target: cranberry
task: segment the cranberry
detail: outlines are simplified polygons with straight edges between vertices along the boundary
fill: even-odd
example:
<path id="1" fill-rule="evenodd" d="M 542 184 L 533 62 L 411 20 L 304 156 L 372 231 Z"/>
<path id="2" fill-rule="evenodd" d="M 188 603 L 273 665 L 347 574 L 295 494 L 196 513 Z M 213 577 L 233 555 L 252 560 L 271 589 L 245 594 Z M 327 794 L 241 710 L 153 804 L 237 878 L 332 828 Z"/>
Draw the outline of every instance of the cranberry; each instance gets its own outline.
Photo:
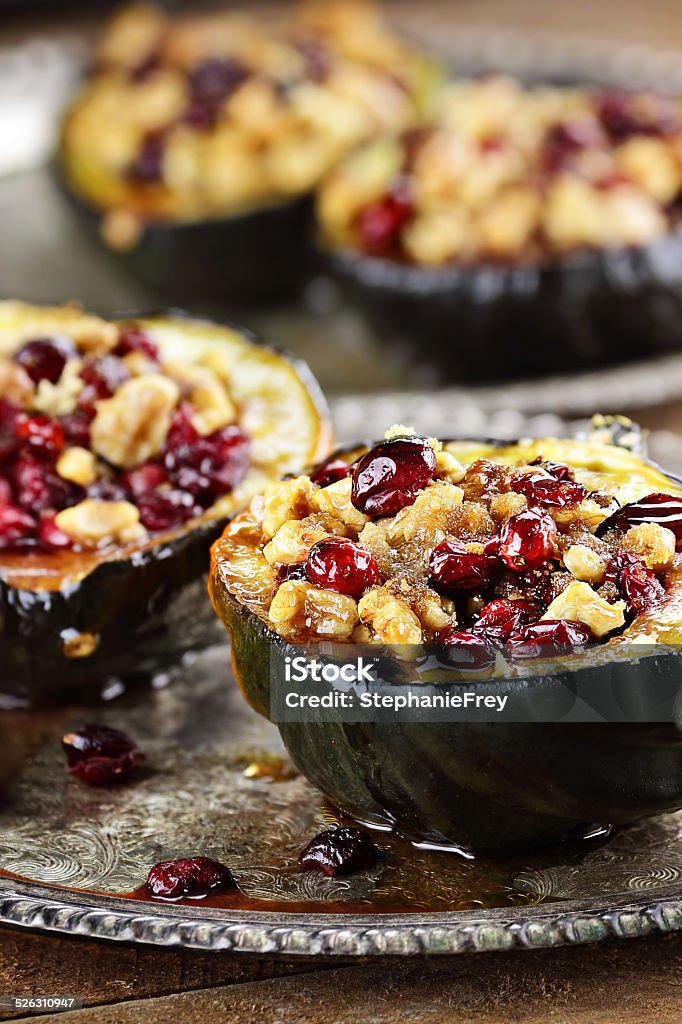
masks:
<path id="1" fill-rule="evenodd" d="M 574 480 L 574 475 L 572 469 L 568 466 L 564 464 L 555 462 L 538 457 L 529 465 L 540 467 L 556 479 L 563 482 Z"/>
<path id="2" fill-rule="evenodd" d="M 408 437 L 395 439 L 381 443 L 365 454 L 353 467 L 352 502 L 357 509 L 368 515 L 377 517 L 393 515 L 414 502 L 418 491 L 424 488 L 435 475 L 436 459 L 432 446 L 424 439 Z"/>
<path id="3" fill-rule="evenodd" d="M 335 458 L 317 467 L 311 475 L 311 481 L 319 487 L 325 487 L 337 482 L 347 477 L 350 471 L 350 465 L 344 460 L 339 458 Z"/>
<path id="4" fill-rule="evenodd" d="M 138 498 L 137 504 L 142 524 L 151 532 L 158 532 L 170 529 L 188 520 L 201 513 L 201 509 L 197 509 L 192 495 L 183 491 L 173 490 L 151 491 Z"/>
<path id="5" fill-rule="evenodd" d="M 358 214 L 356 222 L 362 246 L 369 254 L 385 256 L 399 249 L 402 229 L 412 216 L 414 209 L 412 202 L 397 195 L 389 195 L 366 206 Z"/>
<path id="6" fill-rule="evenodd" d="M 133 741 L 120 731 L 99 724 L 86 724 L 77 730 L 66 734 L 62 740 L 62 747 L 65 755 L 67 771 L 90 785 L 98 785 L 121 780 L 128 776 L 144 760 L 144 755 Z"/>
<path id="7" fill-rule="evenodd" d="M 56 526 L 55 515 L 42 515 L 38 525 L 38 540 L 41 546 L 49 550 L 64 550 L 72 548 L 74 545 L 73 539 Z"/>
<path id="8" fill-rule="evenodd" d="M 142 184 L 156 184 L 161 182 L 163 177 L 163 161 L 166 143 L 164 131 L 153 131 L 147 133 L 143 138 L 135 157 L 128 167 L 128 177 Z"/>
<path id="9" fill-rule="evenodd" d="M 8 480 L 3 477 L 0 477 L 0 505 L 4 505 L 11 504 L 13 500 L 13 494 L 11 486 Z"/>
<path id="10" fill-rule="evenodd" d="M 88 498 L 105 501 L 124 501 L 128 500 L 129 496 L 127 491 L 120 482 L 112 477 L 100 477 L 92 483 L 86 489 L 86 494 Z"/>
<path id="11" fill-rule="evenodd" d="M 682 549 L 682 498 L 663 493 L 651 493 L 640 500 L 624 505 L 600 524 L 596 532 L 597 536 L 601 536 L 609 529 L 627 530 L 631 527 L 644 523 L 653 522 L 671 530 L 676 536 L 678 550 Z"/>
<path id="12" fill-rule="evenodd" d="M 503 528 L 500 539 L 499 555 L 509 568 L 519 571 L 538 568 L 547 562 L 554 554 L 558 535 L 556 526 L 550 515 L 538 509 L 529 509 L 509 519 Z"/>
<path id="13" fill-rule="evenodd" d="M 677 131 L 679 126 L 679 115 L 676 102 L 672 97 L 650 94 L 645 97 L 627 93 L 621 90 L 614 89 L 603 91 L 597 98 L 598 115 L 607 133 L 615 142 L 623 142 L 634 135 L 641 134 L 657 136 Z"/>
<path id="14" fill-rule="evenodd" d="M 665 592 L 663 586 L 653 571 L 649 569 L 641 559 L 632 553 L 622 551 L 616 554 L 606 567 L 603 583 L 613 585 L 625 602 L 628 618 L 633 618 L 638 614 L 646 610 L 649 606 L 662 598 Z"/>
<path id="15" fill-rule="evenodd" d="M 42 458 L 53 459 L 63 450 L 65 442 L 64 430 L 60 422 L 39 414 L 31 415 L 22 412 L 17 416 L 15 430 L 21 444 L 29 447 L 33 453 Z"/>
<path id="16" fill-rule="evenodd" d="M 19 542 L 35 535 L 36 521 L 22 508 L 9 504 L 0 504 L 0 548 L 13 547 Z"/>
<path id="17" fill-rule="evenodd" d="M 0 461 L 4 461 L 12 457 L 16 452 L 19 446 L 19 442 L 16 431 L 17 419 L 21 412 L 19 409 L 7 400 L 0 398 Z"/>
<path id="18" fill-rule="evenodd" d="M 482 553 L 476 553 L 469 551 L 466 543 L 458 540 L 447 540 L 436 547 L 432 552 L 429 563 L 430 573 L 430 581 L 436 589 L 446 594 L 473 593 L 487 586 L 491 581 L 498 563 L 496 557 Z"/>
<path id="19" fill-rule="evenodd" d="M 193 69 L 189 76 L 190 99 L 183 120 L 198 130 L 205 130 L 213 127 L 219 117 L 221 104 L 250 77 L 250 72 L 245 66 L 235 59 L 220 57 L 213 57 L 204 61 Z"/>
<path id="20" fill-rule="evenodd" d="M 134 352 L 141 352 L 153 362 L 157 363 L 161 360 L 158 347 L 145 330 L 135 324 L 131 324 L 120 328 L 118 345 L 115 350 L 115 355 L 123 357 Z"/>
<path id="21" fill-rule="evenodd" d="M 85 448 L 89 448 L 90 444 L 90 425 L 93 415 L 82 410 L 62 417 L 61 421 L 65 436 L 66 441 L 71 445 Z"/>
<path id="22" fill-rule="evenodd" d="M 309 582 L 319 587 L 358 598 L 368 589 L 379 581 L 379 571 L 375 556 L 352 541 L 338 538 L 331 538 L 317 543 L 310 550 L 305 566 L 306 576 Z"/>
<path id="23" fill-rule="evenodd" d="M 168 477 L 165 468 L 159 463 L 150 461 L 123 473 L 121 479 L 121 483 L 125 490 L 135 497 L 140 497 L 150 493 L 163 484 L 167 482 Z"/>
<path id="24" fill-rule="evenodd" d="M 317 870 L 329 877 L 346 874 L 371 866 L 378 858 L 378 850 L 367 832 L 359 828 L 342 827 L 324 831 L 312 839 L 301 853 L 298 860 L 302 870 Z"/>
<path id="25" fill-rule="evenodd" d="M 573 159 L 577 154 L 590 147 L 598 146 L 602 140 L 602 135 L 598 122 L 590 118 L 584 118 L 558 123 L 550 128 L 544 140 L 543 153 L 543 165 L 551 174 L 560 171 L 570 164 Z"/>
<path id="26" fill-rule="evenodd" d="M 96 402 L 111 397 L 121 385 L 130 379 L 131 375 L 124 363 L 114 355 L 105 357 L 86 363 L 82 370 L 80 375 L 85 385 L 78 398 L 79 407 L 87 414 L 94 414 Z"/>
<path id="27" fill-rule="evenodd" d="M 512 490 L 525 496 L 530 504 L 539 505 L 547 507 L 562 507 L 582 501 L 588 494 L 587 488 L 574 481 L 560 480 L 541 468 L 536 471 L 522 473 L 513 479 L 511 485 Z"/>
<path id="28" fill-rule="evenodd" d="M 67 361 L 77 357 L 77 351 L 74 345 L 69 339 L 61 338 L 47 338 L 32 340 L 26 343 L 15 355 L 16 362 L 20 364 L 34 383 L 38 383 L 44 379 L 55 385 L 59 380 Z"/>
<path id="29" fill-rule="evenodd" d="M 494 666 L 496 661 L 495 652 L 484 637 L 472 630 L 453 632 L 443 640 L 444 650 L 441 654 L 441 659 L 450 666 L 464 672 L 471 671 L 479 672 L 491 670 Z"/>
<path id="30" fill-rule="evenodd" d="M 488 640 L 496 642 L 504 642 L 523 627 L 536 617 L 533 605 L 525 600 L 511 600 L 500 598 L 489 603 L 482 609 L 479 617 L 474 627 L 475 632 L 479 633 Z"/>
<path id="31" fill-rule="evenodd" d="M 289 580 L 306 580 L 306 562 L 299 562 L 290 564 L 280 563 L 277 564 L 277 578 L 279 583 Z"/>
<path id="32" fill-rule="evenodd" d="M 12 475 L 17 503 L 24 508 L 29 509 L 35 514 L 50 510 L 60 510 L 72 503 L 75 490 L 69 483 L 58 476 L 49 466 L 32 455 L 27 453 L 18 457 L 13 467 Z"/>
<path id="33" fill-rule="evenodd" d="M 191 408 L 183 403 L 174 415 L 167 439 L 164 457 L 164 464 L 170 479 L 178 488 L 191 494 L 200 505 L 208 506 L 220 496 L 229 492 L 242 480 L 249 468 L 249 439 L 238 426 L 227 426 L 206 437 L 202 437 L 191 422 Z"/>
<path id="34" fill-rule="evenodd" d="M 580 647 L 589 643 L 594 637 L 589 627 L 579 622 L 561 619 L 555 620 L 548 619 L 532 623 L 523 628 L 508 641 L 507 648 L 512 660 L 529 660 L 541 657 L 549 657 L 570 653 L 566 648 Z"/>
<path id="35" fill-rule="evenodd" d="M 234 879 L 228 867 L 220 862 L 203 856 L 159 862 L 149 872 L 146 887 L 151 896 L 163 899 L 200 898 L 236 887 Z"/>

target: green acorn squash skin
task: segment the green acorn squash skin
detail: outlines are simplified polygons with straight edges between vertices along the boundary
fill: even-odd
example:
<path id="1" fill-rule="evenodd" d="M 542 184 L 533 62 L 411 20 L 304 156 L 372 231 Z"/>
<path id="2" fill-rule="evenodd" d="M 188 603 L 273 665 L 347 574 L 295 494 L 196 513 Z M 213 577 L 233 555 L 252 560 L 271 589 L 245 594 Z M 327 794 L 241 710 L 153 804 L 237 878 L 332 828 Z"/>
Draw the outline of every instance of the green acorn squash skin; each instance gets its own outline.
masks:
<path id="1" fill-rule="evenodd" d="M 560 842 L 682 808 L 682 731 L 671 723 L 619 722 L 618 709 L 610 722 L 418 722 L 412 721 L 356 722 L 277 722 L 277 726 L 293 763 L 335 806 L 357 820 L 395 830 L 412 840 L 452 848 L 473 855 L 498 854 Z M 544 676 L 476 682 L 477 692 L 501 695 L 522 692 L 528 686 L 543 689 L 547 702 L 558 701 L 563 710 L 571 694 L 592 695 L 598 687 L 611 713 L 614 700 L 637 707 L 638 695 L 649 687 L 669 699 L 678 693 L 682 656 L 667 650 L 629 666 L 601 665 Z M 302 651 L 276 634 L 262 619 L 244 606 L 212 572 L 208 584 L 215 611 L 231 634 L 234 675 L 246 699 L 261 716 L 270 717 L 271 658 L 294 657 Z M 396 681 L 395 660 L 384 654 L 376 675 Z M 617 671 L 618 688 L 611 687 Z"/>
<path id="2" fill-rule="evenodd" d="M 351 251 L 325 252 L 325 262 L 353 302 L 365 312 L 379 337 L 390 343 L 399 343 L 416 361 L 434 366 L 444 381 L 489 380 L 541 375 L 549 372 L 611 364 L 682 347 L 682 230 L 678 229 L 647 246 L 577 253 L 543 264 L 489 265 L 435 269 L 404 264 Z"/>
<path id="3" fill-rule="evenodd" d="M 88 693 L 95 697 L 117 679 L 126 684 L 149 680 L 178 666 L 187 651 L 196 651 L 219 639 L 205 594 L 207 550 L 225 522 L 213 520 L 127 558 L 104 561 L 82 579 L 56 591 L 18 589 L 0 579 L 0 694 L 21 703 L 31 704 Z M 78 633 L 88 641 L 91 636 L 97 644 L 91 653 L 70 657 L 68 651 L 78 647 Z"/>
<path id="4" fill-rule="evenodd" d="M 136 245 L 124 252 L 106 251 L 114 263 L 123 268 L 164 301 L 246 305 L 277 303 L 293 299 L 303 286 L 308 271 L 311 251 L 310 241 L 311 199 L 305 196 L 219 219 L 182 223 L 157 221 L 146 224 Z M 86 233 L 103 246 L 100 231 L 102 213 L 73 191 L 57 165 L 55 175 L 59 187 Z"/>

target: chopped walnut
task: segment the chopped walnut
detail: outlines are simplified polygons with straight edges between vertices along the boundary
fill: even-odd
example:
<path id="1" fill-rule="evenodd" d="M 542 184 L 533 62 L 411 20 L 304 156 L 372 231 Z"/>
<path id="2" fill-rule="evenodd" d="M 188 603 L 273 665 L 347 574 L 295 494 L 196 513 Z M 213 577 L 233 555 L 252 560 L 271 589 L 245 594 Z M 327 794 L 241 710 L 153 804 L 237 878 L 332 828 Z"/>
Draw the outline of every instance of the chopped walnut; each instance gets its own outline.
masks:
<path id="1" fill-rule="evenodd" d="M 132 503 L 125 501 L 106 501 L 94 499 L 87 499 L 58 513 L 55 520 L 57 527 L 78 543 L 91 547 L 102 547 L 111 544 L 124 544 L 138 540 L 146 535 L 146 531 L 140 522 L 138 509 Z"/>
<path id="2" fill-rule="evenodd" d="M 344 639 L 350 637 L 358 621 L 358 610 L 355 600 L 351 597 L 315 587 L 304 581 L 290 581 L 283 582 L 274 596 L 269 611 L 270 622 L 288 632 L 295 633 L 306 629 L 318 636 L 336 639 Z"/>
<path id="3" fill-rule="evenodd" d="M 395 547 L 389 543 L 388 534 L 392 521 L 387 519 L 376 522 L 367 522 L 358 539 L 358 543 L 373 554 L 376 560 L 382 577 L 388 578 L 394 575 L 401 575 L 415 581 L 425 580 L 429 574 L 428 562 L 429 549 L 415 541 L 404 542 Z"/>
<path id="4" fill-rule="evenodd" d="M 456 622 L 456 618 L 443 607 L 443 600 L 437 593 L 427 586 L 419 586 L 413 588 L 410 604 L 427 634 L 435 634 L 449 628 Z"/>
<path id="5" fill-rule="evenodd" d="M 614 630 L 623 626 L 625 622 L 625 603 L 621 601 L 611 604 L 592 590 L 587 582 L 576 580 L 568 585 L 559 596 L 552 601 L 544 614 L 543 619 L 564 619 L 581 622 L 588 626 L 597 637 L 601 637 Z"/>
<path id="6" fill-rule="evenodd" d="M 650 522 L 631 527 L 625 534 L 622 540 L 622 549 L 639 556 L 643 559 L 648 568 L 656 572 L 661 572 L 669 568 L 673 561 L 676 547 L 676 537 L 672 531 L 656 523 Z"/>
<path id="7" fill-rule="evenodd" d="M 263 514 L 263 534 L 266 539 L 273 537 L 282 526 L 290 520 L 300 519 L 307 515 L 310 509 L 310 501 L 315 489 L 309 478 L 305 476 L 300 476 L 289 480 L 280 481 L 268 484 L 264 491 Z"/>
<path id="8" fill-rule="evenodd" d="M 567 570 L 580 581 L 584 581 L 591 584 L 599 584 L 603 577 L 606 563 L 596 552 L 582 544 L 574 544 L 564 552 L 563 562 Z"/>
<path id="9" fill-rule="evenodd" d="M 449 535 L 471 539 L 478 539 L 485 540 L 495 533 L 496 525 L 484 504 L 466 500 L 450 512 L 446 528 Z"/>
<path id="10" fill-rule="evenodd" d="M 356 536 L 369 521 L 368 517 L 355 508 L 351 501 L 352 479 L 347 477 L 316 491 L 311 498 L 311 507 L 335 516 L 341 520 Z"/>
<path id="11" fill-rule="evenodd" d="M 408 601 L 404 598 L 395 596 L 386 587 L 378 587 L 369 591 L 359 602 L 358 609 L 361 620 L 372 628 L 379 639 L 386 644 L 418 644 L 422 642 L 422 628 L 418 617 L 412 610 Z"/>
<path id="12" fill-rule="evenodd" d="M 24 369 L 17 362 L 0 356 L 0 399 L 5 399 L 18 406 L 30 406 L 34 395 L 34 384 Z"/>
<path id="13" fill-rule="evenodd" d="M 178 363 L 166 363 L 163 370 L 180 385 L 184 393 L 195 409 L 192 419 L 194 425 L 201 435 L 208 435 L 236 421 L 236 410 L 222 381 L 209 367 L 196 364 Z"/>
<path id="14" fill-rule="evenodd" d="M 459 483 L 463 478 L 465 474 L 465 467 L 452 455 L 445 451 L 441 450 L 436 452 L 436 469 L 435 473 L 436 479 L 445 481 L 454 484 Z"/>
<path id="15" fill-rule="evenodd" d="M 581 526 L 591 531 L 595 530 L 599 524 L 611 514 L 595 500 L 590 497 L 581 502 L 562 508 L 551 508 L 551 513 L 557 525 L 563 529 L 577 526 Z"/>
<path id="16" fill-rule="evenodd" d="M 160 374 L 149 374 L 142 377 L 134 378 L 121 385 L 112 397 L 96 403 L 96 415 L 91 426 L 91 441 L 93 450 L 116 467 L 131 468 L 159 454 L 163 448 L 170 425 L 172 416 L 180 396 L 179 385 Z"/>
<path id="17" fill-rule="evenodd" d="M 264 557 L 271 564 L 279 563 L 292 564 L 302 561 L 306 558 L 311 547 L 316 543 L 330 536 L 345 536 L 347 531 L 343 523 L 334 517 L 318 512 L 301 520 L 291 520 L 283 524 L 263 550 Z"/>
<path id="18" fill-rule="evenodd" d="M 528 503 L 525 496 L 513 491 L 494 495 L 493 496 L 490 503 L 490 511 L 493 517 L 498 523 L 502 524 L 514 516 L 526 510 Z"/>
<path id="19" fill-rule="evenodd" d="M 46 415 L 56 417 L 68 415 L 76 409 L 77 399 L 83 387 L 83 382 L 80 376 L 82 365 L 81 360 L 70 360 L 66 364 L 60 377 L 56 384 L 44 379 L 39 382 L 33 403 L 34 408 Z"/>
<path id="20" fill-rule="evenodd" d="M 445 538 L 449 514 L 461 504 L 463 495 L 462 489 L 450 483 L 438 482 L 430 484 L 418 494 L 414 502 L 399 512 L 392 521 L 388 530 L 388 539 L 393 544 L 416 539 L 425 545 L 435 546 Z"/>
<path id="21" fill-rule="evenodd" d="M 117 346 L 119 338 L 119 329 L 116 323 L 109 322 L 94 315 L 79 311 L 78 316 L 68 325 L 68 333 L 81 351 L 87 355 L 103 356 L 109 353 Z"/>
<path id="22" fill-rule="evenodd" d="M 97 479 L 97 463 L 94 454 L 87 449 L 76 446 L 65 449 L 57 461 L 56 469 L 59 476 L 80 486 L 86 487 Z"/>

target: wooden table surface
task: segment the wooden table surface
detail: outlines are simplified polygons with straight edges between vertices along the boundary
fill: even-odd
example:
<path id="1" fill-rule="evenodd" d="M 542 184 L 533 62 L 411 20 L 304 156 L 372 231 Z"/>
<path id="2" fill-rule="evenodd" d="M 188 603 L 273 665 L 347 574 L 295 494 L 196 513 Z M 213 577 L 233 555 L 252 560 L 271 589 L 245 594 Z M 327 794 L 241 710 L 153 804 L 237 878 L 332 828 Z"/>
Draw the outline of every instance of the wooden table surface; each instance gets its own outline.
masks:
<path id="1" fill-rule="evenodd" d="M 487 954 L 416 961 L 313 961 L 305 958 L 271 959 L 250 956 L 167 951 L 44 935 L 0 928 L 0 994 L 29 995 L 62 993 L 83 996 L 85 1010 L 42 1017 L 65 1024 L 160 1024 L 189 1021 L 212 1022 L 310 1022 L 314 1024 L 439 1024 L 443 1022 L 556 1022 L 560 1024 L 635 1024 L 644 1020 L 667 1024 L 682 1021 L 682 935 L 607 943 L 603 945 L 506 954 Z M 614 0 L 596 5 L 592 0 L 452 0 L 435 0 L 462 23 L 501 24 L 530 29 L 546 28 L 682 50 L 682 4 L 677 0 Z M 682 432 L 682 409 L 677 405 L 638 414 L 645 425 Z M 14 23 L 3 13 L 0 37 L 22 36 L 26 30 L 25 17 Z M 394 0 L 397 7 L 414 11 L 414 0 Z M 44 18 L 40 30 L 54 24 L 58 31 L 63 21 Z M 15 1013 L 12 1019 L 29 1019 Z"/>

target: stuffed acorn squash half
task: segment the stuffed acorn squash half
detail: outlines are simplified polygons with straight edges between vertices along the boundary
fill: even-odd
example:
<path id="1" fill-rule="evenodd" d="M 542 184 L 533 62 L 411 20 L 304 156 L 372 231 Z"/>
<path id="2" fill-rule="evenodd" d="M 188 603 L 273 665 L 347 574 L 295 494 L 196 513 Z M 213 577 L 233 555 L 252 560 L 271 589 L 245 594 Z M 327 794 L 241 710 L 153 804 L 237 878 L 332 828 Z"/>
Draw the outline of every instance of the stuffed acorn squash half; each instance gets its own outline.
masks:
<path id="1" fill-rule="evenodd" d="M 331 3 L 304 3 L 279 22 L 222 9 L 173 17 L 155 4 L 134 4 L 115 15 L 95 53 L 93 70 L 64 119 L 57 169 L 66 191 L 85 221 L 141 280 L 170 298 L 241 302 L 283 299 L 301 286 L 310 248 L 310 194 L 323 175 L 355 145 L 379 133 L 400 131 L 413 123 L 433 73 L 421 54 L 394 35 L 372 4 L 336 0 Z"/>
<path id="2" fill-rule="evenodd" d="M 342 452 L 311 474 L 272 484 L 230 523 L 213 549 L 210 588 L 215 609 L 231 633 L 234 671 L 246 697 L 261 714 L 270 715 L 272 662 L 323 645 L 374 650 L 379 678 L 396 692 L 410 679 L 409 665 L 427 645 L 435 645 L 482 693 L 528 695 L 561 703 L 566 693 L 588 694 L 613 681 L 613 663 L 627 662 L 626 685 L 636 695 L 651 686 L 678 686 L 682 624 L 682 486 L 634 453 L 604 441 L 544 439 L 505 445 L 417 438 L 400 428 L 374 447 Z M 507 850 L 566 839 L 682 806 L 682 734 L 670 718 L 570 721 L 563 718 L 502 720 L 350 720 L 328 715 L 277 723 L 292 758 L 307 778 L 344 812 L 378 827 L 390 826 L 412 839 L 476 853 Z M 498 676 L 499 656 L 511 667 L 511 675 Z M 438 686 L 458 692 L 461 677 Z M 556 672 L 546 672 L 546 659 L 559 661 Z"/>
<path id="3" fill-rule="evenodd" d="M 377 138 L 333 169 L 319 190 L 317 208 L 320 242 L 331 266 L 388 341 L 400 341 L 419 359 L 437 365 L 444 379 L 498 379 L 632 359 L 682 344 L 682 242 L 680 232 L 680 201 L 682 186 L 682 121 L 678 98 L 583 87 L 526 87 L 510 77 L 488 77 L 480 80 L 450 82 L 439 91 L 435 121 L 398 139 Z"/>
<path id="4" fill-rule="evenodd" d="M 11 701 L 31 702 L 83 687 L 102 689 L 114 680 L 148 679 L 171 668 L 188 652 L 206 645 L 212 634 L 211 608 L 204 596 L 209 547 L 230 515 L 271 479 L 293 471 L 329 449 L 330 425 L 324 400 L 306 367 L 235 329 L 172 314 L 112 322 L 71 307 L 44 308 L 8 301 L 0 305 L 0 694 Z"/>

